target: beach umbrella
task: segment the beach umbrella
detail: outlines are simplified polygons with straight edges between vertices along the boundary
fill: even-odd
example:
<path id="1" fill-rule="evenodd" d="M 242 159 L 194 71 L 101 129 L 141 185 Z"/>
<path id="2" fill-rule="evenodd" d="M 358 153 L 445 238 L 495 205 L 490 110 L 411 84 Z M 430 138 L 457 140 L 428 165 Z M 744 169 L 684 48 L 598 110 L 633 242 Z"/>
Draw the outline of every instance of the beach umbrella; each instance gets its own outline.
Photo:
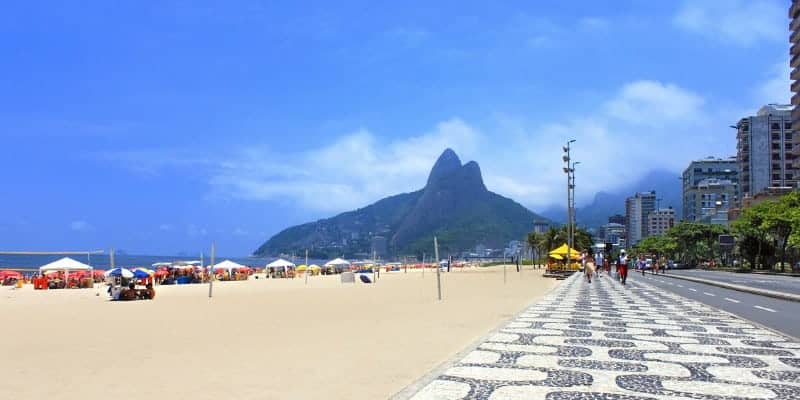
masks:
<path id="1" fill-rule="evenodd" d="M 14 278 L 18 279 L 18 280 L 23 278 L 22 274 L 16 271 L 8 270 L 2 270 L 4 271 L 0 271 L 0 280 L 4 280 L 8 278 Z"/>
<path id="2" fill-rule="evenodd" d="M 141 269 L 137 269 L 133 271 L 133 277 L 137 279 L 146 279 L 150 277 L 151 275 L 147 270 Z"/>
<path id="3" fill-rule="evenodd" d="M 105 272 L 104 275 L 106 277 L 114 277 L 133 278 L 135 273 L 125 268 L 116 267 L 118 268 L 111 269 Z"/>
<path id="4" fill-rule="evenodd" d="M 301 265 L 296 268 L 296 270 L 299 272 L 305 271 L 309 268 L 305 265 Z"/>

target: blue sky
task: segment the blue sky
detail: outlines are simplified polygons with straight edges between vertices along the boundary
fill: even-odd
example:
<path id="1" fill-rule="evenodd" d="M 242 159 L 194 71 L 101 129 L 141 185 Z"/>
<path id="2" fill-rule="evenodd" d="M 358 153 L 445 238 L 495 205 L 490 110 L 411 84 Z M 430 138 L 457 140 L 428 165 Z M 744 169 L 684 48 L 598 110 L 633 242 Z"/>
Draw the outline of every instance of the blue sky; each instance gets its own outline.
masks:
<path id="1" fill-rule="evenodd" d="M 597 190 L 612 190 L 657 168 L 679 171 L 693 158 L 734 154 L 734 132 L 727 126 L 764 104 L 789 101 L 787 1 L 616 1 L 614 8 L 596 1 L 406 2 L 389 5 L 372 2 L 183 1 L 137 2 L 18 2 L 0 13 L 0 138 L 3 144 L 0 231 L 0 248 L 23 250 L 119 248 L 141 255 L 204 251 L 213 239 L 223 255 L 245 255 L 282 228 L 359 207 L 385 196 L 421 188 L 433 161 L 447 147 L 480 164 L 488 187 L 537 211 L 562 200 L 561 145 L 567 138 L 576 138 L 575 158 L 581 160 L 579 204 L 588 202 Z"/>

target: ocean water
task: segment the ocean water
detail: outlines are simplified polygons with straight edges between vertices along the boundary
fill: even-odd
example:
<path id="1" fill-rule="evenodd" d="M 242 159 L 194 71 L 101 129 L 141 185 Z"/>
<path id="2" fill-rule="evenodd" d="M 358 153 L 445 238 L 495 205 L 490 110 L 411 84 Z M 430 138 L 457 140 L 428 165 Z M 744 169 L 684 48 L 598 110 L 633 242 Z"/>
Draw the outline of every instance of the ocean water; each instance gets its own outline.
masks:
<path id="1" fill-rule="evenodd" d="M 98 269 L 106 269 L 110 267 L 109 254 L 77 255 L 6 255 L 0 254 L 0 269 L 10 268 L 15 269 L 35 271 L 41 266 L 64 257 L 69 257 Z M 153 263 L 162 262 L 185 261 L 200 261 L 200 255 L 193 256 L 158 256 L 115 254 L 115 266 L 128 268 L 135 267 L 151 267 Z M 275 260 L 275 258 L 243 257 L 219 257 L 215 257 L 215 264 L 227 259 L 246 266 L 263 268 L 267 264 Z M 321 265 L 329 260 L 317 260 L 309 259 L 309 263 Z M 293 262 L 299 265 L 305 262 L 304 258 L 297 258 Z M 209 255 L 205 255 L 203 261 L 206 266 L 210 263 Z"/>

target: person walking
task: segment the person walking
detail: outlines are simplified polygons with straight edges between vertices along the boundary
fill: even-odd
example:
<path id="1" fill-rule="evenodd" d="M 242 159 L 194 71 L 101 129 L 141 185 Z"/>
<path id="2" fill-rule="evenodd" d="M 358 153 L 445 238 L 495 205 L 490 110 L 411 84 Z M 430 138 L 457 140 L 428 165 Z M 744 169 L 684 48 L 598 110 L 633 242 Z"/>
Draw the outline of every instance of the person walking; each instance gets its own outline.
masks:
<path id="1" fill-rule="evenodd" d="M 626 285 L 627 275 L 628 258 L 625 250 L 624 249 L 620 251 L 620 255 L 617 268 L 618 273 L 620 281 L 623 285 Z"/>
<path id="2" fill-rule="evenodd" d="M 595 262 L 590 249 L 589 252 L 584 258 L 584 273 L 587 279 L 588 283 L 591 283 L 591 279 L 595 272 Z"/>
<path id="3" fill-rule="evenodd" d="M 643 276 L 645 276 L 646 262 L 646 261 L 643 254 L 642 256 L 641 253 L 638 258 L 638 264 L 637 266 Z"/>
<path id="4" fill-rule="evenodd" d="M 604 259 L 602 252 L 599 252 L 595 254 L 595 273 L 598 278 L 603 265 L 603 257 Z"/>

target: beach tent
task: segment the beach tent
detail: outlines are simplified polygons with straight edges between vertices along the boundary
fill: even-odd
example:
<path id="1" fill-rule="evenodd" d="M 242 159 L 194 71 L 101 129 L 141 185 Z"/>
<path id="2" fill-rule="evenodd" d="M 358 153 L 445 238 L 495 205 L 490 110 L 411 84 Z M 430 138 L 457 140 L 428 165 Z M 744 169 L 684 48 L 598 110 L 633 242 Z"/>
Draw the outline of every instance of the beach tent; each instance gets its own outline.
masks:
<path id="1" fill-rule="evenodd" d="M 45 274 L 49 272 L 64 271 L 64 277 L 66 281 L 69 276 L 69 271 L 92 271 L 93 268 L 89 265 L 82 263 L 68 257 L 63 258 L 58 260 L 42 266 L 39 268 L 40 274 Z"/>
<path id="2" fill-rule="evenodd" d="M 267 268 L 282 268 L 285 270 L 289 269 L 287 268 L 295 267 L 295 264 L 286 260 L 282 259 L 278 259 L 266 265 Z"/>
<path id="3" fill-rule="evenodd" d="M 233 270 L 239 270 L 247 267 L 229 260 L 225 260 L 217 264 L 212 267 L 212 270 L 216 272 L 217 271 L 227 270 L 231 275 L 233 272 Z"/>
<path id="4" fill-rule="evenodd" d="M 42 266 L 38 270 L 43 273 L 50 271 L 62 271 L 77 270 L 88 271 L 92 270 L 92 267 L 86 264 L 79 262 L 68 257 L 63 258 L 58 260 Z"/>
<path id="5" fill-rule="evenodd" d="M 333 266 L 335 267 L 348 266 L 352 264 L 348 261 L 341 258 L 337 258 L 335 259 L 330 261 L 325 264 L 325 266 Z"/>

